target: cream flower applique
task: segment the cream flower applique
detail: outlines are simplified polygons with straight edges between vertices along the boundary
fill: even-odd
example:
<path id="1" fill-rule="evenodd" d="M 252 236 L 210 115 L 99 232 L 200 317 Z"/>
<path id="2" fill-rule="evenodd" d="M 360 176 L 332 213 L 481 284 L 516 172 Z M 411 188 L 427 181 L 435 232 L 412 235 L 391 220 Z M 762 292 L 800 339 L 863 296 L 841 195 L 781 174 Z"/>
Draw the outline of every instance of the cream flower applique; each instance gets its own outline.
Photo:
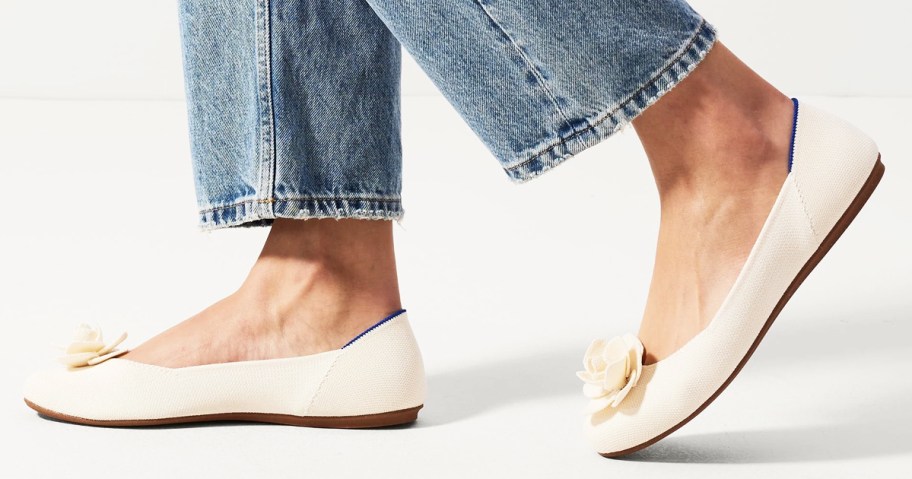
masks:
<path id="1" fill-rule="evenodd" d="M 631 334 L 627 334 L 621 337 L 616 337 L 610 340 L 598 339 L 592 342 L 586 352 L 584 359 L 584 371 L 577 372 L 577 376 L 586 383 L 583 389 L 584 395 L 591 400 L 585 410 L 586 414 L 592 414 L 610 407 L 617 407 L 635 385 L 641 376 L 644 347 L 637 337 Z"/>
<path id="2" fill-rule="evenodd" d="M 60 357 L 59 361 L 72 368 L 95 365 L 125 353 L 128 351 L 114 349 L 127 338 L 127 332 L 123 333 L 114 341 L 106 345 L 100 329 L 84 323 L 79 325 L 74 333 L 72 342 L 64 348 L 65 355 Z"/>

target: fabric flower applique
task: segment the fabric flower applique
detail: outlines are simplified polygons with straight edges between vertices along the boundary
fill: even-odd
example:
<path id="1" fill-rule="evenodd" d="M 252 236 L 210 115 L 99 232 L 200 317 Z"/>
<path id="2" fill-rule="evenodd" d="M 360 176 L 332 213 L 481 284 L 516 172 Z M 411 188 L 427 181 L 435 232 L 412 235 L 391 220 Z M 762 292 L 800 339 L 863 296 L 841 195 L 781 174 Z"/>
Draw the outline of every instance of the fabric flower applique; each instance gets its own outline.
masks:
<path id="1" fill-rule="evenodd" d="M 592 414 L 610 407 L 614 408 L 619 405 L 638 381 L 642 372 L 644 347 L 637 337 L 630 334 L 608 340 L 602 339 L 594 340 L 587 350 L 583 361 L 585 370 L 577 372 L 577 376 L 585 383 L 583 389 L 584 395 L 591 400 L 585 410 L 586 414 Z"/>
<path id="2" fill-rule="evenodd" d="M 83 323 L 77 327 L 70 344 L 64 348 L 65 354 L 59 358 L 60 362 L 72 368 L 95 365 L 125 353 L 128 351 L 114 349 L 127 338 L 127 332 L 123 333 L 114 341 L 106 345 L 104 341 L 100 328 Z"/>

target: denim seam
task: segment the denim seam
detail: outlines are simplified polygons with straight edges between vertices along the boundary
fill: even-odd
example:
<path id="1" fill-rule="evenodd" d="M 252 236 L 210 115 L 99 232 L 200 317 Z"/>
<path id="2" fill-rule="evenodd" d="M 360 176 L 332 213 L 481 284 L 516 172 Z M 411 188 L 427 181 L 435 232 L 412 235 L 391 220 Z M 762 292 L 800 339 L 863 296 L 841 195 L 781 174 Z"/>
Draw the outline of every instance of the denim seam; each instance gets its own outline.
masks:
<path id="1" fill-rule="evenodd" d="M 270 0 L 261 0 L 257 3 L 260 26 L 257 39 L 258 61 L 257 69 L 258 85 L 258 109 L 260 132 L 260 158 L 258 188 L 257 195 L 264 195 L 269 199 L 273 198 L 276 165 L 275 156 L 275 138 L 271 67 L 271 13 Z M 268 203 L 271 207 L 272 201 L 261 201 L 261 203 Z"/>
<path id="2" fill-rule="evenodd" d="M 696 41 L 705 21 L 700 24 L 696 31 L 682 49 L 674 56 L 654 75 L 633 93 L 619 103 L 615 108 L 608 111 L 599 116 L 591 123 L 589 127 L 560 138 L 556 141 L 546 147 L 546 149 L 537 153 L 532 157 L 514 165 L 508 166 L 507 169 L 513 169 L 534 160 L 539 157 L 548 153 L 561 144 L 565 144 L 576 136 L 581 135 L 590 131 L 611 118 L 618 112 L 635 99 L 639 94 L 656 81 L 669 70 L 686 54 Z"/>
<path id="3" fill-rule="evenodd" d="M 205 209 L 197 210 L 202 214 L 241 206 L 246 204 L 273 203 L 285 201 L 331 200 L 332 201 L 339 200 L 344 201 L 348 200 L 361 201 L 371 201 L 385 203 L 392 203 L 401 202 L 401 197 L 382 197 L 360 196 L 328 196 L 313 195 L 311 196 L 301 196 L 277 198 L 256 198 L 224 205 L 215 206 Z"/>
<path id="4" fill-rule="evenodd" d="M 573 126 L 566 114 L 559 105 L 557 98 L 544 80 L 544 77 L 522 48 L 506 30 L 501 23 L 497 21 L 491 13 L 480 0 L 475 0 L 475 2 L 489 20 L 504 37 L 506 38 L 530 71 L 566 126 L 571 132 L 576 133 L 577 131 Z"/>
<path id="5" fill-rule="evenodd" d="M 203 231 L 234 227 L 266 226 L 277 218 L 300 219 L 338 219 L 389 220 L 401 221 L 404 214 L 400 201 L 364 200 L 313 200 L 309 201 L 293 200 L 253 200 L 233 206 L 221 207 L 199 213 L 199 226 Z M 273 209 L 260 208 L 261 204 L 271 202 L 277 206 Z"/>
<path id="6" fill-rule="evenodd" d="M 514 172 L 535 161 L 542 161 L 542 158 L 551 155 L 554 150 L 561 146 L 570 149 L 567 144 L 585 134 L 593 133 L 598 134 L 597 129 L 608 120 L 617 119 L 617 114 L 625 109 L 629 104 L 634 102 L 645 90 L 660 81 L 662 77 L 679 64 L 701 38 L 709 44 L 704 51 L 699 52 L 700 59 L 689 64 L 685 71 L 676 79 L 669 80 L 667 85 L 653 97 L 646 100 L 646 106 L 637 106 L 637 110 L 630 118 L 619 122 L 612 131 L 607 133 L 602 139 L 606 138 L 629 122 L 665 93 L 685 78 L 693 67 L 702 60 L 715 42 L 714 32 L 707 22 L 703 19 L 691 37 L 677 53 L 643 85 L 613 108 L 597 116 L 592 121 L 586 120 L 589 126 L 559 138 L 530 157 L 505 167 L 504 170 L 509 173 Z M 578 151 L 572 152 L 562 157 L 550 158 L 543 161 L 553 160 L 557 162 L 544 167 L 541 171 L 532 173 L 517 172 L 517 177 L 510 176 L 515 180 L 521 182 L 531 179 L 552 168 L 566 159 L 591 145 L 582 142 Z"/>
<path id="7" fill-rule="evenodd" d="M 199 228 L 204 231 L 236 227 L 247 227 L 266 226 L 276 219 L 293 219 L 297 220 L 318 219 L 352 219 L 382 221 L 394 221 L 401 222 L 403 211 L 395 209 L 355 209 L 346 211 L 343 215 L 329 212 L 309 212 L 305 214 L 269 214 L 253 211 L 248 211 L 228 217 L 214 217 L 209 214 L 200 218 Z"/>

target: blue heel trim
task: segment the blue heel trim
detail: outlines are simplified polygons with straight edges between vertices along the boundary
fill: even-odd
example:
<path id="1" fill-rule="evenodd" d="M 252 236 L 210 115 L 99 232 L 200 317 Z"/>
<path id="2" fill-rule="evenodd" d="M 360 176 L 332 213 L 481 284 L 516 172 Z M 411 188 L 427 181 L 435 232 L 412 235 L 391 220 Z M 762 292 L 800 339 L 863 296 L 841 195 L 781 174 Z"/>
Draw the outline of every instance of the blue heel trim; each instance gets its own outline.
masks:
<path id="1" fill-rule="evenodd" d="M 790 144 L 789 150 L 788 165 L 788 172 L 791 172 L 793 163 L 795 138 L 796 137 L 798 116 L 799 108 L 799 101 L 795 98 L 791 98 L 794 105 L 793 121 L 793 125 Z"/>
<path id="2" fill-rule="evenodd" d="M 344 345 L 341 349 L 344 349 L 354 343 L 362 337 L 383 324 L 406 312 L 406 309 L 401 309 L 388 316 L 381 320 L 358 335 L 350 341 Z"/>

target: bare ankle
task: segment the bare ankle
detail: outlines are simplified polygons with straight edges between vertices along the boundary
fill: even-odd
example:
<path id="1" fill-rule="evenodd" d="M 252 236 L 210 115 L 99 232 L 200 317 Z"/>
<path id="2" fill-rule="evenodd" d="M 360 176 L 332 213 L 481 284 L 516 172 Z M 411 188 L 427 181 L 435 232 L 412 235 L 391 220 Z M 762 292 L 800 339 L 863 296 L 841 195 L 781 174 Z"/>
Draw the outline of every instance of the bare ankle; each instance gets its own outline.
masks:
<path id="1" fill-rule="evenodd" d="M 399 301 L 398 283 L 391 222 L 371 220 L 276 220 L 260 255 L 243 287 L 248 289 L 285 290 L 295 290 L 303 292 L 320 284 L 337 291 L 356 291 L 363 295 L 378 294 Z"/>
<path id="2" fill-rule="evenodd" d="M 787 152 L 791 134 L 792 105 L 789 99 L 751 70 L 722 45 L 718 43 L 699 67 L 676 88 L 666 95 L 633 122 L 650 162 L 661 196 L 680 188 L 703 192 L 717 188 L 728 188 L 737 192 L 751 186 L 757 177 L 783 176 L 787 171 Z"/>

